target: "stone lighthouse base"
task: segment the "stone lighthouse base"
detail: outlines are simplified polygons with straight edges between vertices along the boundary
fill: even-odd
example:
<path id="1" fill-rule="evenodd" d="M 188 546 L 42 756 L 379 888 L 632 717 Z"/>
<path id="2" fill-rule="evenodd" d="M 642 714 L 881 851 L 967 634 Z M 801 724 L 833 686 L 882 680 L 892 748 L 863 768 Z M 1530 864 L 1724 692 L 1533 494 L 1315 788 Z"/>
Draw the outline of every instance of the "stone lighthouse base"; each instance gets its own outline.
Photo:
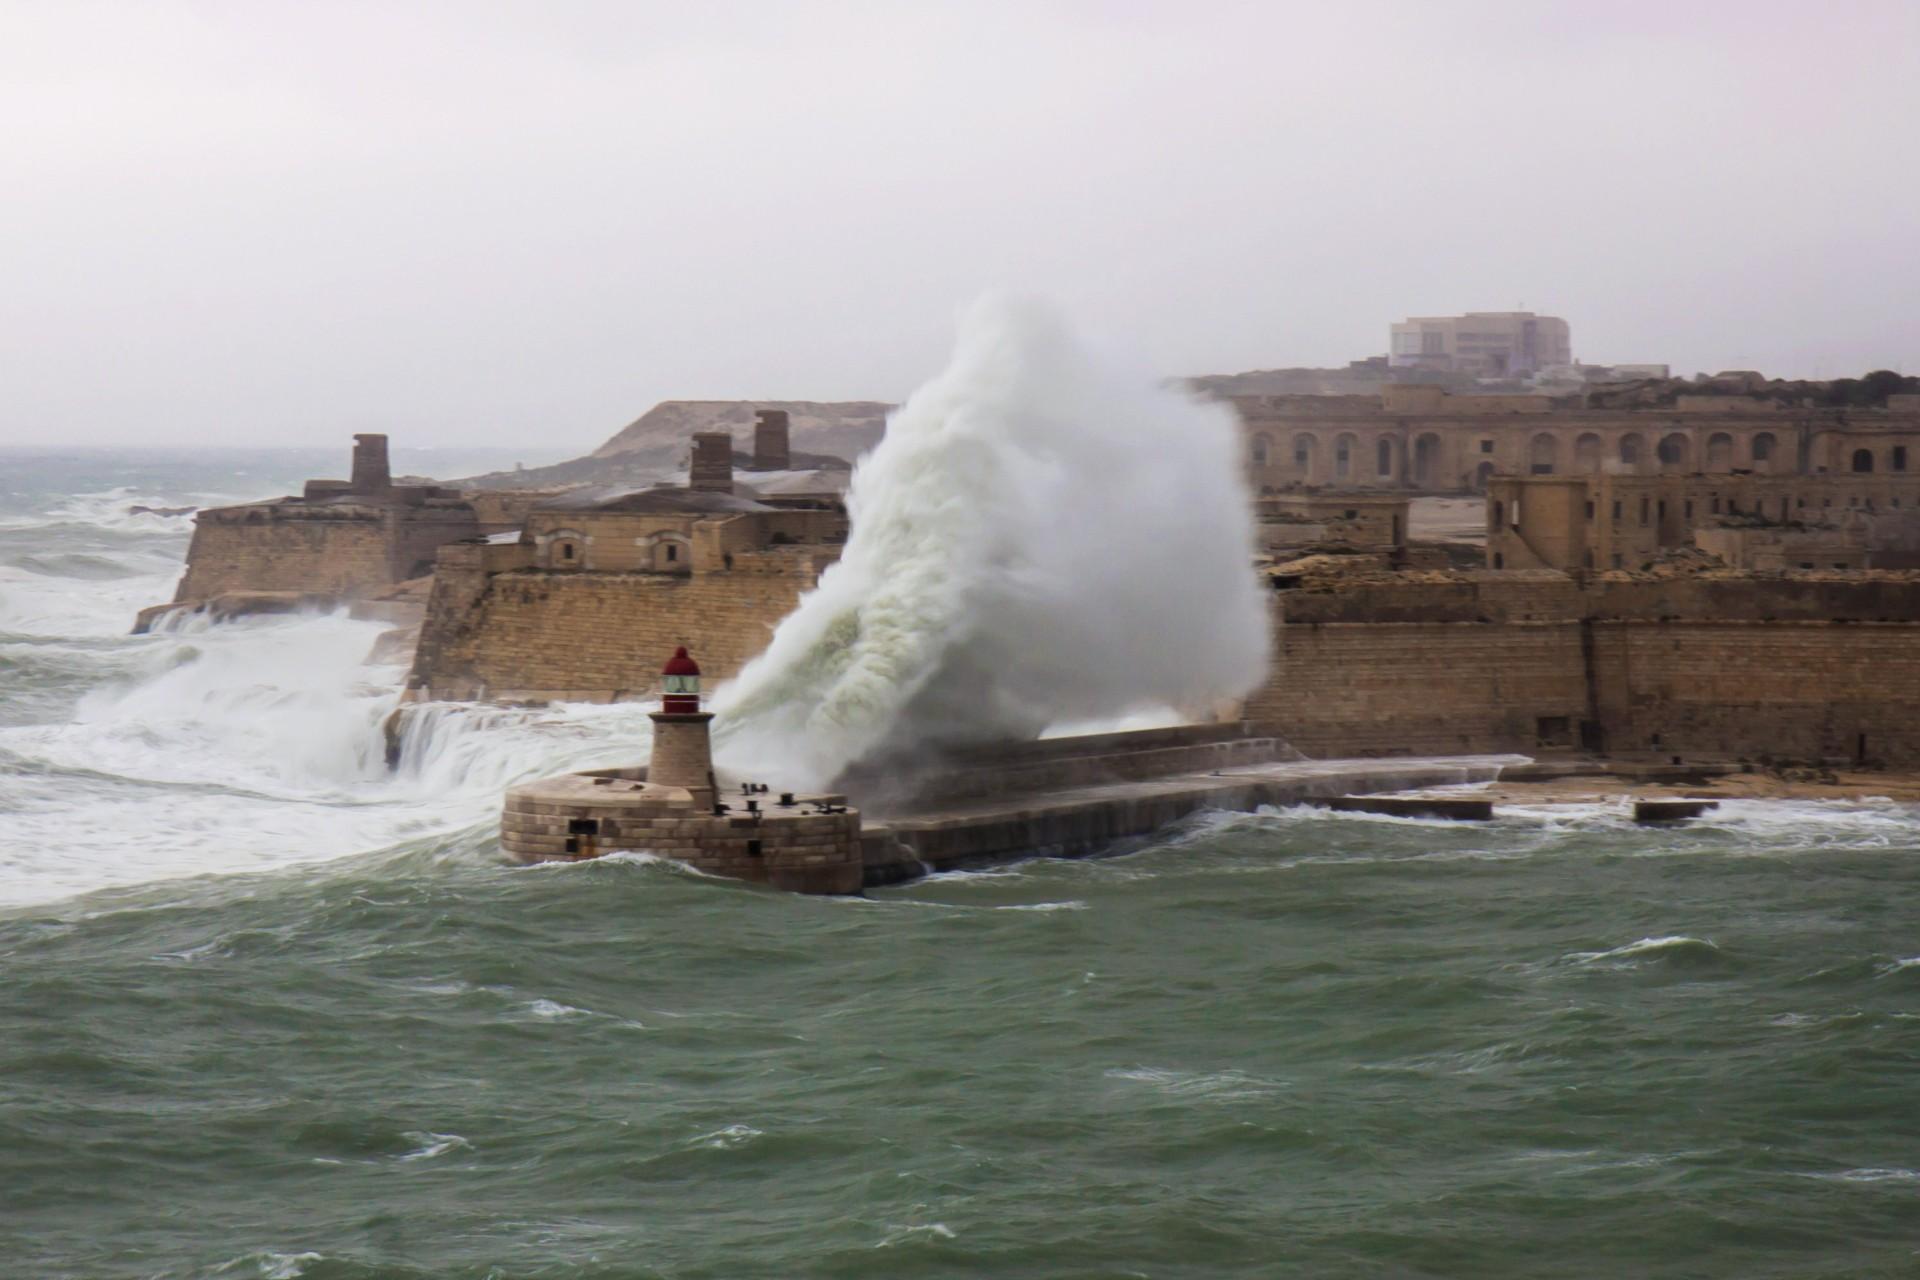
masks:
<path id="1" fill-rule="evenodd" d="M 645 768 L 570 773 L 515 787 L 507 792 L 502 821 L 502 850 L 523 862 L 584 860 L 623 850 L 650 852 L 675 859 L 700 871 L 804 893 L 843 894 L 860 892 L 864 881 L 860 815 L 839 795 L 796 795 L 788 805 L 768 793 L 726 798 L 727 812 L 717 813 L 704 790 L 647 783 Z"/>

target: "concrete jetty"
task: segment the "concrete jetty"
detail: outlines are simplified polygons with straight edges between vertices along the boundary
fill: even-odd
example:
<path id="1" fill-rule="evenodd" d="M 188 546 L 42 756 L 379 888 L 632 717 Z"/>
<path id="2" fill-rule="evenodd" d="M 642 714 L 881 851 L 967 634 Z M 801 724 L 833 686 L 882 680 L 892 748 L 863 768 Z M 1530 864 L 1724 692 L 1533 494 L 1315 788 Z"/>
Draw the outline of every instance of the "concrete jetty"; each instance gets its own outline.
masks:
<path id="1" fill-rule="evenodd" d="M 502 849 L 520 860 L 578 860 L 628 848 L 664 853 L 706 872 L 812 893 L 847 893 L 935 872 L 1038 856 L 1085 856 L 1207 809 L 1241 811 L 1351 796 L 1493 780 L 1525 756 L 1471 756 L 1433 759 L 1304 760 L 1273 731 L 1246 721 L 1021 742 L 917 756 L 913 761 L 873 761 L 848 771 L 827 793 L 801 796 L 770 781 L 715 776 L 708 747 L 707 714 L 699 708 L 698 668 L 682 649 L 667 665 L 667 699 L 656 721 L 651 766 L 566 775 L 516 787 L 507 794 L 502 825 Z"/>
<path id="2" fill-rule="evenodd" d="M 1129 837 L 1146 835 L 1203 809 L 1251 812 L 1263 807 L 1323 802 L 1357 792 L 1385 792 L 1494 780 L 1502 768 L 1524 757 L 1477 756 L 1426 760 L 1284 760 L 1243 764 L 1215 770 L 1074 785 L 940 804 L 865 820 L 861 836 L 866 885 L 893 883 L 931 872 L 976 867 L 1032 856 L 1086 856 Z M 1076 739 L 1059 739 L 1053 744 L 1063 751 L 1074 751 Z"/>

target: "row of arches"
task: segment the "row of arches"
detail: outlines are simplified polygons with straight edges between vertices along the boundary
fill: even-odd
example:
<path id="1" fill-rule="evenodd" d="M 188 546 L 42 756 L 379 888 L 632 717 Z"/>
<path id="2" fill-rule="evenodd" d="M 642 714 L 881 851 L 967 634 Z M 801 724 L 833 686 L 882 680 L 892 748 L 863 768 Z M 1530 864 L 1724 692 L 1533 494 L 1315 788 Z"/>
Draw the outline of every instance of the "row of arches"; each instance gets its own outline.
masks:
<path id="1" fill-rule="evenodd" d="M 1370 479 L 1398 481 L 1407 469 L 1402 440 L 1399 436 L 1383 435 L 1376 438 L 1369 452 L 1356 433 L 1339 433 L 1332 442 L 1331 480 L 1357 482 Z M 1260 432 L 1251 437 L 1251 462 L 1256 469 L 1289 464 L 1301 479 L 1315 478 L 1320 476 L 1322 441 L 1314 432 L 1299 432 L 1292 435 L 1290 455 L 1281 456 L 1272 433 Z M 1429 485 L 1440 482 L 1437 466 L 1441 450 L 1441 437 L 1436 433 L 1424 433 L 1414 439 L 1411 471 L 1405 476 L 1417 485 Z"/>
<path id="2" fill-rule="evenodd" d="M 1775 432 L 1761 431 L 1739 438 L 1725 431 L 1711 432 L 1696 452 L 1696 436 L 1683 430 L 1657 434 L 1630 431 L 1607 438 L 1598 432 L 1581 432 L 1567 445 L 1564 433 L 1541 431 L 1526 440 L 1522 456 L 1514 457 L 1509 443 L 1496 460 L 1494 439 L 1457 438 L 1454 446 L 1462 452 L 1456 467 L 1442 472 L 1448 444 L 1438 432 L 1420 432 L 1409 444 L 1398 434 L 1381 434 L 1366 442 L 1357 432 L 1341 432 L 1327 446 L 1317 432 L 1297 430 L 1289 436 L 1262 430 L 1251 436 L 1251 462 L 1256 469 L 1281 468 L 1292 479 L 1309 483 L 1409 483 L 1418 488 L 1445 487 L 1501 469 L 1538 475 L 1614 471 L 1637 474 L 1752 471 L 1763 475 L 1791 469 L 1792 461 Z M 1872 450 L 1857 450 L 1852 469 L 1870 472 L 1876 468 Z M 1887 469 L 1905 470 L 1905 448 L 1896 448 Z"/>

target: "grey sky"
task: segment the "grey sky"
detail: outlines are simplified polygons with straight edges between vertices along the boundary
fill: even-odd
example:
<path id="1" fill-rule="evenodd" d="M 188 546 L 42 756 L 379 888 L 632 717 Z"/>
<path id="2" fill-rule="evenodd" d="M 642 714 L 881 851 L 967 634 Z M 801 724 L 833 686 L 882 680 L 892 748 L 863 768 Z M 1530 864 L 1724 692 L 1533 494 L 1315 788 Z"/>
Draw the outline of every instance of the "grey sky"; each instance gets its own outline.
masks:
<path id="1" fill-rule="evenodd" d="M 388 429 L 405 443 L 591 445 L 663 397 L 893 398 L 907 392 L 942 360 L 957 305 L 988 286 L 1040 293 L 1168 375 L 1340 362 L 1385 350 L 1387 322 L 1402 316 L 1521 305 L 1568 318 L 1579 358 L 1834 376 L 1886 365 L 1920 372 L 1920 3 L 1321 3 L 663 3 L 328 3 L 0 2 L 0 430 L 0 443 L 337 443 L 351 430 Z"/>

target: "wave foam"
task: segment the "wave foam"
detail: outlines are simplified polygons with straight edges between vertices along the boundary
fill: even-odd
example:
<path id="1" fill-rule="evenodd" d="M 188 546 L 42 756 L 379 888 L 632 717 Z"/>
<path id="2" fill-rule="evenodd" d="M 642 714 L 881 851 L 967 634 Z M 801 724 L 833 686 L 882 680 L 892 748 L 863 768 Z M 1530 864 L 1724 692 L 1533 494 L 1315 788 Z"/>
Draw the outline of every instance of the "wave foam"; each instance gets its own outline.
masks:
<path id="1" fill-rule="evenodd" d="M 1053 722 L 1122 717 L 1173 705 L 1190 717 L 1257 685 L 1266 662 L 1266 605 L 1254 573 L 1251 514 L 1238 462 L 1238 434 L 1231 412 L 1109 369 L 1080 346 L 1056 317 L 1038 305 L 988 297 L 965 313 L 952 363 L 892 416 L 884 439 L 856 470 L 849 493 L 853 530 L 843 555 L 777 630 L 768 648 L 716 699 L 721 760 L 738 769 L 820 787 L 858 759 L 946 744 L 1038 736 Z"/>

